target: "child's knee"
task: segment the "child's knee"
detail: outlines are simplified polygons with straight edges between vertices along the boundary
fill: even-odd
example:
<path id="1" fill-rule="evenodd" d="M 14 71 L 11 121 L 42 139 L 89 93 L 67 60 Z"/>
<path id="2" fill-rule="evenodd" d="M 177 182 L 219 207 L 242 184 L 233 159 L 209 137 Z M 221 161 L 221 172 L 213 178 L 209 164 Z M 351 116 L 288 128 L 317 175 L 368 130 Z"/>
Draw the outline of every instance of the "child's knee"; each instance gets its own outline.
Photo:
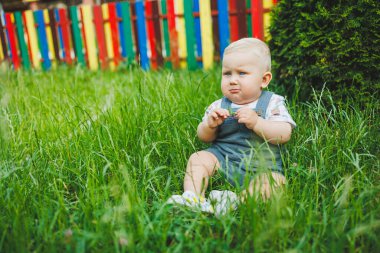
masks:
<path id="1" fill-rule="evenodd" d="M 264 173 L 258 175 L 250 182 L 248 190 L 248 192 L 245 192 L 252 196 L 261 196 L 264 200 L 269 198 L 279 190 L 280 190 L 280 188 L 286 184 L 286 178 L 282 174 L 275 172 L 268 173 L 270 174 Z"/>
<path id="2" fill-rule="evenodd" d="M 219 164 L 216 158 L 212 153 L 205 151 L 198 151 L 200 152 L 193 153 L 190 157 L 188 161 L 188 167 L 192 170 L 200 170 L 205 172 L 209 176 L 213 174 L 217 169 L 219 166 Z"/>
<path id="3" fill-rule="evenodd" d="M 271 174 L 274 181 L 276 187 L 278 187 L 282 186 L 286 184 L 286 179 L 284 175 L 280 173 L 276 172 L 272 172 Z"/>

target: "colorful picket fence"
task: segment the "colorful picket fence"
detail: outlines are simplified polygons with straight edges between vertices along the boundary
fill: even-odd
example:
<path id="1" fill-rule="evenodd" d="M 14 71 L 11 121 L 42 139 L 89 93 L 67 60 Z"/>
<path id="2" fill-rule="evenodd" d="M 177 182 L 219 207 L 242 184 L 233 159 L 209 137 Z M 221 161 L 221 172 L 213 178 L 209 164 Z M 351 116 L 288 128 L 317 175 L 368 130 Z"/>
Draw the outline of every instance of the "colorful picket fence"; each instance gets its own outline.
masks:
<path id="1" fill-rule="evenodd" d="M 100 5 L 91 5 L 71 6 L 66 8 L 8 13 L 2 13 L 0 21 L 0 62 L 9 61 L 14 70 L 31 68 L 48 70 L 60 63 L 69 65 L 80 64 L 92 70 L 105 69 L 115 70 L 122 63 L 130 64 L 136 62 L 144 69 L 157 69 L 162 67 L 175 68 L 211 68 L 215 61 L 220 60 L 225 47 L 231 42 L 243 37 L 256 37 L 264 40 L 267 36 L 266 31 L 270 21 L 269 11 L 278 2 L 274 0 L 147 0 L 131 1 L 113 2 Z"/>

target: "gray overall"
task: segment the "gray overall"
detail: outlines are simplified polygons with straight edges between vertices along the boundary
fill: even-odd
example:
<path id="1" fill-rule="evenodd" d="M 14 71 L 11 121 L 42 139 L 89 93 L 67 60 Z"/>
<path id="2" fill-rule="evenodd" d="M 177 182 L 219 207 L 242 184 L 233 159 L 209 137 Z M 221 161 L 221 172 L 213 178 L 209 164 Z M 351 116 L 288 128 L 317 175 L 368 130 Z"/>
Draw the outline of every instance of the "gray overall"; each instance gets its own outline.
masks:
<path id="1" fill-rule="evenodd" d="M 282 173 L 281 145 L 277 145 L 271 144 L 260 137 L 252 130 L 248 129 L 245 124 L 239 123 L 236 118 L 230 115 L 218 128 L 217 137 L 212 144 L 212 146 L 205 150 L 214 154 L 217 158 L 221 166 L 219 170 L 224 174 L 229 182 L 235 186 L 239 185 L 242 186 L 250 181 L 256 171 L 268 169 Z M 258 115 L 265 119 L 267 108 L 273 92 L 263 91 L 254 110 L 258 113 Z M 231 101 L 224 96 L 220 107 L 234 112 L 231 108 Z"/>

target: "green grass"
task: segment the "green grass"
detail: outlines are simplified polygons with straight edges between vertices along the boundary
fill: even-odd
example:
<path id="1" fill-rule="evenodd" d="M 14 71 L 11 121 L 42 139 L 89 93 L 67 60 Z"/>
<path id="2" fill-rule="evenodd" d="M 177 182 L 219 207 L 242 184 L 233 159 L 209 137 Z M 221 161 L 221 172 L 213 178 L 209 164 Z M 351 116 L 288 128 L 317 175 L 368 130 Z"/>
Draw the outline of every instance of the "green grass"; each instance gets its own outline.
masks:
<path id="1" fill-rule="evenodd" d="M 9 72 L 0 74 L 0 138 L 0 252 L 167 252 L 253 252 L 380 252 L 380 241 L 379 130 L 378 101 L 375 97 L 371 106 L 363 108 L 358 99 L 347 99 L 347 103 L 335 103 L 327 91 L 317 93 L 306 103 L 299 102 L 295 94 L 289 102 L 289 109 L 298 125 L 287 147 L 286 164 L 287 185 L 282 195 L 265 203 L 251 199 L 237 211 L 221 219 L 206 214 L 174 210 L 163 204 L 170 195 L 181 193 L 186 162 L 191 153 L 207 146 L 196 139 L 196 128 L 207 106 L 221 96 L 219 70 L 203 71 L 149 72 L 122 70 L 118 72 L 92 72 L 78 68 L 72 70 L 62 67 L 52 72 Z M 212 181 L 210 189 L 233 189 L 220 176 Z M 271 90 L 281 90 L 273 84 Z"/>

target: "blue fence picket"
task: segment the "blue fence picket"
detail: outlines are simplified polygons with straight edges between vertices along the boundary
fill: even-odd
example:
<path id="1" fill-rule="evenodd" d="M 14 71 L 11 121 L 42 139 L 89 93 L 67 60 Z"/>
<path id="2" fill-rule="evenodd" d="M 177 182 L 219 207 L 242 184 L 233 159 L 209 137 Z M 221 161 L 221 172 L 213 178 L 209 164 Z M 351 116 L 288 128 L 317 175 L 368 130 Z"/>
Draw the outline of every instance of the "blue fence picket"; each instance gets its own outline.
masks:
<path id="1" fill-rule="evenodd" d="M 4 12 L 0 12 L 0 22 L 2 22 L 2 26 L 5 32 L 4 34 L 5 40 L 9 43 L 5 43 L 5 45 L 3 45 L 5 52 L 4 54 L 5 56 L 6 59 L 8 55 L 9 58 L 12 58 L 12 54 L 10 48 L 9 41 L 9 34 L 7 30 L 8 29 L 5 29 L 6 22 L 5 21 L 5 14 Z"/>
<path id="2" fill-rule="evenodd" d="M 149 69 L 149 59 L 147 53 L 147 42 L 146 27 L 145 22 L 144 5 L 143 1 L 137 1 L 135 4 L 137 20 L 138 41 L 139 48 L 140 52 L 140 59 L 141 67 L 145 70 Z"/>
<path id="3" fill-rule="evenodd" d="M 44 70 L 47 70 L 51 68 L 51 62 L 49 56 L 49 51 L 46 31 L 43 10 L 38 10 L 34 12 L 34 15 L 35 21 L 37 25 L 37 29 L 39 41 L 40 50 L 42 58 L 42 66 Z"/>
<path id="4" fill-rule="evenodd" d="M 126 46 L 123 25 L 122 21 L 119 21 L 118 23 L 119 35 L 121 50 L 121 54 L 123 58 L 126 58 L 127 56 Z M 116 7 L 117 15 L 120 20 L 122 20 L 122 6 L 120 2 L 118 3 L 116 3 Z"/>
<path id="5" fill-rule="evenodd" d="M 230 36 L 229 29 L 228 25 L 225 24 L 229 24 L 228 20 L 228 5 L 227 0 L 219 0 L 217 1 L 218 13 L 219 34 L 220 48 L 220 57 L 222 58 L 224 50 L 228 45 Z"/>
<path id="6" fill-rule="evenodd" d="M 3 59 L 0 58 L 0 61 L 6 59 L 7 59 L 8 55 L 7 45 L 6 40 L 6 38 L 3 32 L 2 33 L 4 26 L 5 28 L 5 22 L 3 22 L 3 14 L 1 10 L 0 11 L 0 42 L 2 46 Z"/>
<path id="7" fill-rule="evenodd" d="M 197 57 L 202 57 L 202 46 L 201 33 L 201 29 L 200 18 L 201 17 L 198 16 L 194 17 L 195 34 L 196 40 L 196 47 Z M 199 0 L 193 0 L 193 12 L 199 13 L 200 9 L 199 6 Z M 201 61 L 198 61 L 198 66 L 202 68 L 203 64 Z"/>
<path id="8" fill-rule="evenodd" d="M 63 48 L 63 39 L 62 30 L 61 26 L 58 26 L 58 32 L 59 44 L 61 44 L 57 47 L 61 50 L 60 51 L 62 54 L 60 58 L 63 59 L 65 59 L 65 50 Z M 58 23 L 60 22 L 59 11 L 60 10 L 56 9 L 54 11 L 56 22 Z"/>

